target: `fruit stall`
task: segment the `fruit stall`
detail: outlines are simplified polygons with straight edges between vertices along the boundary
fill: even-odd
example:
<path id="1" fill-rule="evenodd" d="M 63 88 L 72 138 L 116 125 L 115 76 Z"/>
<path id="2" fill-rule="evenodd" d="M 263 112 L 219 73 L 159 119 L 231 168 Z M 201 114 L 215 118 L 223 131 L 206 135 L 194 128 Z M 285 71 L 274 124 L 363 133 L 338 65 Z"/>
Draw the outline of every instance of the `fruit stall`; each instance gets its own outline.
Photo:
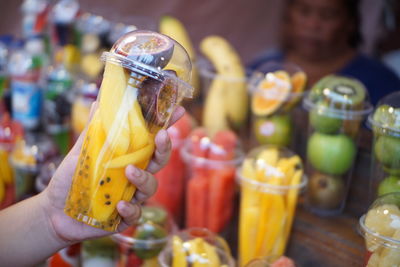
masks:
<path id="1" fill-rule="evenodd" d="M 209 35 L 194 44 L 184 25 L 177 17 L 164 15 L 156 21 L 157 28 L 148 29 L 142 18 L 125 23 L 82 10 L 77 0 L 24 0 L 21 8 L 22 38 L 10 35 L 0 37 L 0 210 L 45 191 L 60 164 L 72 156 L 67 153 L 80 139 L 79 156 L 65 200 L 64 214 L 88 227 L 100 228 L 110 233 L 105 237 L 87 240 L 62 249 L 37 266 L 134 266 L 213 267 L 300 266 L 400 266 L 400 112 L 400 93 L 389 94 L 373 106 L 367 88 L 361 81 L 344 75 L 330 74 L 312 84 L 304 70 L 294 63 L 273 60 L 251 70 L 246 67 L 234 44 L 221 35 Z M 118 201 L 138 199 L 138 189 L 126 178 L 127 166 L 132 165 L 144 170 L 151 169 L 156 152 L 157 134 L 165 128 L 171 141 L 171 155 L 164 167 L 154 174 L 159 186 L 154 195 L 142 203 L 141 219 L 124 231 L 117 231 L 122 219 L 117 210 Z M 175 120 L 178 105 L 185 107 L 186 113 Z"/>

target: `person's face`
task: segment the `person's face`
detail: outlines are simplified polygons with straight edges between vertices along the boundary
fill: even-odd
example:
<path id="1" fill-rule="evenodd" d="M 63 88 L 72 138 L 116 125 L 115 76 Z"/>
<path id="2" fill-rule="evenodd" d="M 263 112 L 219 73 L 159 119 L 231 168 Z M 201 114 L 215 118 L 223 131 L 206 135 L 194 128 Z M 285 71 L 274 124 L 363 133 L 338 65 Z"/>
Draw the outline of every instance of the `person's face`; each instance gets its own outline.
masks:
<path id="1" fill-rule="evenodd" d="M 317 58 L 326 57 L 334 54 L 337 50 L 342 48 L 347 45 L 349 34 L 353 26 L 345 7 L 343 0 L 293 0 L 289 8 L 289 12 L 288 29 L 290 45 L 299 53 L 306 57 Z"/>

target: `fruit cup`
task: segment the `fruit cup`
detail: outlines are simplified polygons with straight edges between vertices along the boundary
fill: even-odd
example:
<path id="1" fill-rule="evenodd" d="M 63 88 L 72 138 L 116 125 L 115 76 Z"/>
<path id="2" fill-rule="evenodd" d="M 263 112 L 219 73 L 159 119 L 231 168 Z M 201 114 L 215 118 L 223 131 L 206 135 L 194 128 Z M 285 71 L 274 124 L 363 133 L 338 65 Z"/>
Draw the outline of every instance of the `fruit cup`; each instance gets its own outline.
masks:
<path id="1" fill-rule="evenodd" d="M 297 105 L 301 99 L 306 86 L 307 78 L 305 73 L 297 66 L 291 63 L 275 62 L 268 62 L 253 72 L 249 80 L 249 89 L 251 96 L 252 126 L 252 140 L 256 140 L 256 143 L 261 145 L 268 144 L 285 147 L 289 147 L 295 144 L 293 138 L 298 135 L 294 135 L 294 124 L 292 111 Z"/>
<path id="2" fill-rule="evenodd" d="M 112 267 L 116 266 L 116 263 L 118 259 L 119 254 L 118 253 L 118 248 L 109 235 L 105 237 L 89 240 L 82 242 L 81 246 L 81 250 L 82 266 L 95 266 Z"/>
<path id="3" fill-rule="evenodd" d="M 183 219 L 184 197 L 186 181 L 185 180 L 185 164 L 180 154 L 184 141 L 190 133 L 194 125 L 194 120 L 187 112 L 185 115 L 172 126 L 168 128 L 168 133 L 171 139 L 172 145 L 172 149 L 170 159 L 166 166 L 154 175 L 158 181 L 158 187 L 156 192 L 150 201 L 154 201 L 167 209 L 172 215 L 176 223 L 180 225 Z"/>
<path id="4" fill-rule="evenodd" d="M 277 146 L 268 145 L 255 148 L 249 152 L 241 167 L 237 172 L 237 176 L 241 187 L 241 192 L 239 222 L 239 258 L 240 266 L 244 266 L 252 260 L 258 258 L 264 258 L 268 257 L 272 259 L 278 258 L 284 254 L 289 237 L 295 213 L 299 191 L 306 185 L 307 180 L 303 173 L 303 166 L 300 157 L 289 150 L 285 148 L 281 148 Z"/>
<path id="5" fill-rule="evenodd" d="M 15 186 L 14 175 L 10 161 L 9 156 L 14 146 L 15 142 L 20 139 L 23 135 L 23 130 L 22 126 L 18 123 L 11 120 L 9 114 L 5 113 L 0 117 L 0 209 L 4 208 L 14 203 L 15 199 Z"/>
<path id="6" fill-rule="evenodd" d="M 241 162 L 243 158 L 243 153 L 237 136 L 231 130 L 225 130 L 219 131 L 213 136 L 209 136 L 204 128 L 197 128 L 191 134 L 186 141 L 184 146 L 181 151 L 182 158 L 185 162 L 187 167 L 186 206 L 186 227 L 204 227 L 216 233 L 220 233 L 231 220 L 234 207 L 235 179 L 235 174 L 236 168 Z"/>
<path id="7" fill-rule="evenodd" d="M 379 101 L 375 110 L 368 118 L 368 124 L 373 131 L 374 139 L 373 138 L 372 153 L 371 184 L 372 186 L 371 191 L 373 199 L 378 195 L 379 196 L 392 192 L 400 192 L 400 92 L 395 92 L 385 97 Z"/>
<path id="8" fill-rule="evenodd" d="M 236 265 L 231 255 L 229 247 L 224 239 L 204 228 L 189 228 L 172 236 L 169 241 L 168 244 L 160 254 L 158 259 L 161 267 L 171 267 L 204 266 L 227 267 L 232 267 Z"/>
<path id="9" fill-rule="evenodd" d="M 44 162 L 58 155 L 57 147 L 49 136 L 40 134 L 27 133 L 24 138 L 17 141 L 11 154 L 10 159 L 14 171 L 15 183 L 15 192 L 17 201 L 24 199 L 31 196 L 36 193 L 35 188 L 35 180 Z"/>
<path id="10" fill-rule="evenodd" d="M 400 266 L 400 193 L 390 193 L 377 198 L 370 207 L 367 213 L 360 218 L 359 223 L 359 229 L 364 238 L 367 252 L 366 257 L 365 266 L 369 267 L 388 266 Z"/>
<path id="11" fill-rule="evenodd" d="M 131 201 L 136 189 L 125 177 L 125 166 L 132 164 L 141 169 L 145 169 L 152 157 L 155 147 L 154 139 L 159 130 L 167 127 L 171 116 L 175 108 L 184 97 L 191 97 L 192 88 L 188 83 L 191 70 L 191 63 L 187 54 L 180 44 L 166 36 L 155 32 L 145 31 L 133 31 L 123 36 L 115 43 L 110 52 L 104 52 L 102 58 L 105 62 L 105 70 L 98 100 L 98 106 L 87 129 L 64 211 L 69 216 L 88 225 L 110 231 L 115 231 L 121 219 L 116 209 L 117 204 L 120 200 Z"/>
<path id="12" fill-rule="evenodd" d="M 366 115 L 372 110 L 367 91 L 362 83 L 355 79 L 343 76 L 329 75 L 317 82 L 303 100 L 303 106 L 308 111 L 309 119 L 309 124 L 307 147 L 307 174 L 309 178 L 309 185 L 306 198 L 306 205 L 313 212 L 320 215 L 335 215 L 343 211 L 350 186 L 353 167 L 356 158 L 358 137 L 361 124 Z"/>
<path id="13" fill-rule="evenodd" d="M 121 233 L 115 234 L 112 237 L 114 241 L 118 243 L 120 255 L 117 265 L 119 267 L 155 267 L 159 266 L 157 259 L 159 254 L 167 243 L 168 239 L 168 235 L 173 234 L 177 229 L 171 217 L 166 210 L 156 205 L 143 206 L 141 217 L 136 225 L 133 226 Z"/>

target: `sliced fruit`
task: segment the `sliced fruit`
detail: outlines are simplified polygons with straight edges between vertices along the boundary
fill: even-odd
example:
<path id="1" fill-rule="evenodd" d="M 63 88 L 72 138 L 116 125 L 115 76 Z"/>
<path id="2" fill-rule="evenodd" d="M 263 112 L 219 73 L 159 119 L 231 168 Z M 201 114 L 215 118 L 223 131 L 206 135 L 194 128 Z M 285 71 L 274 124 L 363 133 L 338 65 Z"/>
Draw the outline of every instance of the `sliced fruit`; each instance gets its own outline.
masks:
<path id="1" fill-rule="evenodd" d="M 142 212 L 140 220 L 143 223 L 149 221 L 155 224 L 162 226 L 166 223 L 167 217 L 167 212 L 163 209 L 159 207 L 151 206 L 146 206 L 142 208 Z"/>
<path id="2" fill-rule="evenodd" d="M 107 137 L 112 148 L 118 156 L 125 154 L 129 147 L 130 142 L 129 127 L 127 121 L 127 113 L 131 104 L 132 103 L 127 103 L 125 94 L 128 93 L 127 87 L 128 77 L 125 72 L 123 67 L 107 61 L 105 68 L 103 79 L 100 91 L 101 91 L 99 105 L 99 110 L 101 117 L 101 121 L 105 130 Z"/>
<path id="3" fill-rule="evenodd" d="M 235 157 L 235 150 L 237 146 L 238 140 L 237 136 L 236 135 L 233 131 L 229 130 L 224 130 L 216 133 L 213 137 L 208 156 L 209 159 L 226 161 L 231 160 Z"/>
<path id="4" fill-rule="evenodd" d="M 285 105 L 285 110 L 289 110 L 293 108 L 300 100 L 302 98 L 302 94 L 305 89 L 307 81 L 307 77 L 304 71 L 298 71 L 291 76 L 291 80 L 292 88 L 290 97 Z"/>
<path id="5" fill-rule="evenodd" d="M 187 262 L 186 257 L 187 256 L 186 251 L 184 247 L 183 242 L 178 236 L 174 235 L 172 238 L 173 253 L 172 262 L 172 267 L 186 267 L 188 266 Z"/>
<path id="6" fill-rule="evenodd" d="M 387 247 L 383 247 L 382 252 L 381 250 L 380 256 L 379 267 L 387 267 L 400 266 L 400 254 L 397 249 L 398 248 Z M 400 229 L 399 230 L 398 228 L 392 237 L 394 240 L 400 240 Z"/>
<path id="7" fill-rule="evenodd" d="M 150 159 L 154 151 L 154 147 L 155 147 L 153 142 L 152 142 L 147 145 L 141 149 L 138 150 L 132 153 L 121 156 L 113 159 L 109 161 L 106 165 L 107 168 L 120 168 L 125 167 L 131 164 L 133 165 L 137 165 L 141 163 Z"/>
<path id="8" fill-rule="evenodd" d="M 205 253 L 206 256 L 205 256 L 208 260 L 208 266 L 211 267 L 220 267 L 220 260 L 217 252 L 215 246 L 214 246 L 203 240 L 202 239 L 203 246 Z"/>
<path id="9" fill-rule="evenodd" d="M 192 267 L 204 267 L 208 266 L 208 261 L 205 257 L 204 247 L 203 244 L 203 240 L 200 238 L 196 238 L 185 242 L 186 245 L 188 249 L 190 256 Z"/>
<path id="10" fill-rule="evenodd" d="M 325 85 L 324 93 L 323 93 L 325 97 L 330 103 L 337 104 L 341 106 L 351 106 L 353 107 L 362 104 L 366 97 L 366 90 L 363 84 L 358 80 L 346 77 L 339 76 L 335 76 L 334 78 L 327 81 Z"/>
<path id="11" fill-rule="evenodd" d="M 130 131 L 131 138 L 131 142 L 129 150 L 133 152 L 143 148 L 151 142 L 150 140 L 151 136 L 147 128 L 147 125 L 145 121 L 140 107 L 138 102 L 134 100 L 133 105 L 133 106 L 129 112 L 128 116 Z"/>
<path id="12" fill-rule="evenodd" d="M 371 230 L 382 235 L 387 237 L 391 237 L 395 234 L 396 228 L 392 227 L 392 221 L 398 221 L 400 217 L 400 212 L 399 208 L 395 205 L 391 204 L 385 204 L 369 210 L 366 216 L 365 225 Z"/>
<path id="13" fill-rule="evenodd" d="M 252 110 L 255 115 L 262 116 L 270 115 L 279 109 L 287 99 L 291 91 L 290 76 L 284 71 L 278 71 L 276 72 L 267 74 L 265 79 L 260 82 L 257 88 L 252 97 Z"/>

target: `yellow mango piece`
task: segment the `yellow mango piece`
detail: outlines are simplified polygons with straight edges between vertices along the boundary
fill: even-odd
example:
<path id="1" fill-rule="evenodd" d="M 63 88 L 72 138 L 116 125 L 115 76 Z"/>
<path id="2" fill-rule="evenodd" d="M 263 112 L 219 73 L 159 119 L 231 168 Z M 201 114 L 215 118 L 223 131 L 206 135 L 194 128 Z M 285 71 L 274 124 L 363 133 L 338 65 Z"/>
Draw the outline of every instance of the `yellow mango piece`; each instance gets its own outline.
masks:
<path id="1" fill-rule="evenodd" d="M 3 180 L 6 185 L 9 185 L 13 183 L 14 181 L 13 172 L 10 165 L 9 160 L 9 156 L 7 151 L 5 150 L 0 150 L 0 176 Z"/>
<path id="2" fill-rule="evenodd" d="M 125 175 L 125 168 L 119 168 L 117 169 L 107 169 L 104 176 L 99 180 L 97 187 L 92 196 L 91 202 L 91 206 L 92 216 L 97 220 L 101 222 L 107 221 L 116 209 L 117 203 L 121 200 L 125 190 L 127 188 L 128 182 Z"/>
<path id="3" fill-rule="evenodd" d="M 129 123 L 131 138 L 131 144 L 130 151 L 134 152 L 135 151 L 140 149 L 147 145 L 150 141 L 151 136 L 147 128 L 147 124 L 143 116 L 143 114 L 140 106 L 137 100 L 135 100 L 131 109 L 129 112 Z"/>
<path id="4" fill-rule="evenodd" d="M 206 257 L 208 260 L 208 266 L 211 267 L 220 267 L 220 260 L 217 252 L 215 246 L 212 245 L 202 239 L 203 246 L 206 256 Z"/>
<path id="5" fill-rule="evenodd" d="M 128 113 L 132 102 L 129 102 L 128 96 L 129 92 L 128 87 L 128 79 L 129 77 L 122 66 L 117 65 L 113 63 L 107 62 L 105 68 L 103 79 L 100 90 L 101 91 L 100 95 L 99 108 L 101 116 L 101 120 L 109 142 L 113 149 L 116 155 L 123 155 L 128 150 L 130 142 L 129 127 L 127 122 Z"/>
<path id="6" fill-rule="evenodd" d="M 155 146 L 154 143 L 150 142 L 150 143 L 141 149 L 129 154 L 124 155 L 113 159 L 108 163 L 106 164 L 107 168 L 120 168 L 125 167 L 130 164 L 135 165 L 135 166 L 140 163 L 149 159 L 150 159 L 154 151 Z"/>
<path id="7" fill-rule="evenodd" d="M 243 266 L 248 263 L 251 259 L 255 258 L 255 249 L 258 232 L 257 225 L 258 227 L 259 217 L 260 211 L 258 207 L 247 207 L 241 203 L 240 217 L 239 228 L 239 240 L 240 266 Z"/>
<path id="8" fill-rule="evenodd" d="M 189 254 L 192 261 L 192 267 L 203 267 L 208 266 L 208 261 L 207 263 L 206 255 L 204 249 L 203 242 L 201 238 L 196 238 L 185 242 L 184 246 L 188 248 Z"/>
<path id="9" fill-rule="evenodd" d="M 186 258 L 186 252 L 184 247 L 183 242 L 178 236 L 173 236 L 172 241 L 172 248 L 173 252 L 172 267 L 186 267 L 188 266 Z"/>

